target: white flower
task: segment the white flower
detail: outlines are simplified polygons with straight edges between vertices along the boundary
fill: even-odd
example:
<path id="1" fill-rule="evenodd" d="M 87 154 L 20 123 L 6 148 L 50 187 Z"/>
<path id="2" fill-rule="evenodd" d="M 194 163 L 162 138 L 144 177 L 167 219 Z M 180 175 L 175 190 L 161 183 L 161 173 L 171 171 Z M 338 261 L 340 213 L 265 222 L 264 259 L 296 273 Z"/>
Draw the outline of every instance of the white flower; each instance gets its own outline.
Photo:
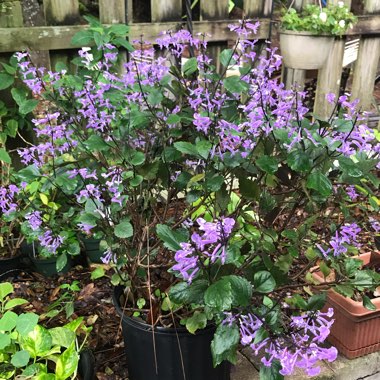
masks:
<path id="1" fill-rule="evenodd" d="M 345 26 L 346 25 L 344 20 L 340 20 L 339 23 L 339 27 L 344 28 Z"/>
<path id="2" fill-rule="evenodd" d="M 320 18 L 322 22 L 326 22 L 327 20 L 327 14 L 325 12 L 321 12 L 319 16 L 319 18 Z"/>
<path id="3" fill-rule="evenodd" d="M 338 7 L 343 8 L 345 4 L 344 3 L 343 1 L 339 1 L 338 3 Z"/>

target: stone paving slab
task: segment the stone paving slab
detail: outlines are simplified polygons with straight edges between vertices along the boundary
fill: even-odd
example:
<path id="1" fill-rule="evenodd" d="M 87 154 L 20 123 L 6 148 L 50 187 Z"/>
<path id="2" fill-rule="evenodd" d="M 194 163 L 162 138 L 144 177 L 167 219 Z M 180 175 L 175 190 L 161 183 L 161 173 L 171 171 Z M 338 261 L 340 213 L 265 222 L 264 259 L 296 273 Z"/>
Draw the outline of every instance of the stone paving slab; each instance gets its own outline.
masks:
<path id="1" fill-rule="evenodd" d="M 334 363 L 325 362 L 321 362 L 321 372 L 317 377 L 310 378 L 316 380 L 380 380 L 380 352 L 378 352 L 358 358 L 350 360 L 340 355 Z M 238 354 L 237 365 L 232 369 L 231 376 L 231 380 L 259 380 L 259 375 L 257 369 L 260 364 L 258 358 L 253 356 L 248 349 L 244 349 L 243 352 Z M 295 372 L 292 376 L 286 376 L 285 380 L 303 380 L 310 379 L 306 376 L 303 371 L 300 370 Z"/>

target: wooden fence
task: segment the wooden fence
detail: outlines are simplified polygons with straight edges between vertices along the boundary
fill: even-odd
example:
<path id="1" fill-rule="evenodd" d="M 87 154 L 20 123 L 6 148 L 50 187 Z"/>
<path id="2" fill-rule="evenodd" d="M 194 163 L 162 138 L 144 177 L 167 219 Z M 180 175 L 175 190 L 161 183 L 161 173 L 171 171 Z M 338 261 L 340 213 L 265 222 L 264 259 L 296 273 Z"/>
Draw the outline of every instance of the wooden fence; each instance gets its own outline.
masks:
<path id="1" fill-rule="evenodd" d="M 80 6 L 95 0 L 43 0 L 42 5 L 36 0 L 13 0 L 8 2 L 12 8 L 0 14 L 0 57 L 13 52 L 28 49 L 33 52 L 38 62 L 46 66 L 53 66 L 56 61 L 66 59 L 69 54 L 68 49 L 79 48 L 70 44 L 74 34 L 86 27 L 80 14 Z M 126 23 L 130 26 L 130 40 L 139 39 L 142 34 L 145 40 L 153 41 L 161 31 L 186 27 L 185 10 L 185 0 L 98 0 L 100 21 L 105 24 Z M 359 3 L 358 11 L 360 21 L 347 35 L 359 35 L 360 41 L 357 63 L 355 64 L 352 90 L 353 96 L 361 98 L 363 107 L 368 109 L 372 100 L 373 86 L 380 55 L 380 0 L 353 0 L 353 7 Z M 233 22 L 228 11 L 229 0 L 199 0 L 196 11 L 194 9 L 193 33 L 203 32 L 209 35 L 208 40 L 215 56 L 234 36 L 227 27 Z M 344 38 L 336 41 L 333 52 L 329 57 L 327 65 L 319 71 L 315 105 L 315 112 L 323 116 L 328 113 L 329 107 L 324 98 L 327 92 L 338 92 L 342 69 L 345 42 Z M 257 39 L 267 39 L 270 35 L 270 31 L 275 32 L 276 20 L 271 20 L 273 0 L 244 0 L 242 13 L 245 17 L 259 19 L 261 23 Z M 295 81 L 303 84 L 305 77 L 305 71 L 284 68 L 283 79 L 287 85 Z M 300 6 L 312 0 L 295 0 L 295 5 Z M 345 0 L 346 5 L 351 6 L 351 0 Z"/>

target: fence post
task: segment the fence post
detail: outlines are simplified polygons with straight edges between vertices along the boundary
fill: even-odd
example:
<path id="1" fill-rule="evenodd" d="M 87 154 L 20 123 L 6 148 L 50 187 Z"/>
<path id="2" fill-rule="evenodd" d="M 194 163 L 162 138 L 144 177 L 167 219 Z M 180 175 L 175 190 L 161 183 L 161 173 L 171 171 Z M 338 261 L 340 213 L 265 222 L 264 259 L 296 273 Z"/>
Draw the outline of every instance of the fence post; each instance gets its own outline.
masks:
<path id="1" fill-rule="evenodd" d="M 124 24 L 126 22 L 126 18 L 125 1 L 123 0 L 99 0 L 99 18 L 101 23 L 106 24 L 111 24 L 120 23 Z"/>
<path id="2" fill-rule="evenodd" d="M 182 8 L 182 4 L 181 0 L 164 0 L 166 1 L 158 0 L 151 0 L 151 16 L 152 22 L 176 21 L 181 19 Z"/>
<path id="3" fill-rule="evenodd" d="M 373 91 L 375 78 L 380 56 L 380 37 L 361 37 L 359 48 L 358 57 L 354 67 L 352 90 L 352 99 L 360 98 L 360 105 L 363 110 L 370 110 L 373 99 Z M 380 13 L 380 0 L 366 0 L 364 3 L 364 12 L 367 13 Z"/>
<path id="4" fill-rule="evenodd" d="M 200 20 L 223 20 L 228 18 L 228 0 L 219 0 L 215 2 L 207 0 L 201 0 L 200 7 Z M 221 51 L 227 47 L 227 42 L 223 42 L 219 43 L 208 43 L 208 54 L 212 59 L 218 73 L 220 73 L 222 69 L 219 59 L 219 55 Z"/>

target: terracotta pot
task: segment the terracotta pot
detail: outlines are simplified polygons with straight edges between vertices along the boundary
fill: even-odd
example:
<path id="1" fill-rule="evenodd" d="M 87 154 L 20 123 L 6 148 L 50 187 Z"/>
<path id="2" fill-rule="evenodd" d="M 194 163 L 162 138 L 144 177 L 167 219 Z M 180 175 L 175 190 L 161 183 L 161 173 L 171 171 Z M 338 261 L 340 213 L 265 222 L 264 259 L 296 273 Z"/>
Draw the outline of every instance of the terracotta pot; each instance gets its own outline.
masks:
<path id="1" fill-rule="evenodd" d="M 323 67 L 332 48 L 334 40 L 333 35 L 316 35 L 309 32 L 302 32 L 286 30 L 280 30 L 280 47 L 284 65 L 289 68 L 310 70 L 319 69 Z"/>
<path id="2" fill-rule="evenodd" d="M 363 307 L 362 303 L 343 296 L 332 290 L 328 290 L 327 301 L 324 309 L 333 308 L 335 322 L 332 327 L 328 340 L 332 344 L 344 355 L 348 358 L 351 359 L 372 353 L 380 350 L 380 298 L 375 298 L 371 300 L 378 310 L 372 311 Z M 314 279 L 320 283 L 326 282 L 322 272 L 316 272 L 312 274 Z M 369 263 L 371 254 L 366 252 L 358 257 L 363 261 L 363 265 Z"/>

